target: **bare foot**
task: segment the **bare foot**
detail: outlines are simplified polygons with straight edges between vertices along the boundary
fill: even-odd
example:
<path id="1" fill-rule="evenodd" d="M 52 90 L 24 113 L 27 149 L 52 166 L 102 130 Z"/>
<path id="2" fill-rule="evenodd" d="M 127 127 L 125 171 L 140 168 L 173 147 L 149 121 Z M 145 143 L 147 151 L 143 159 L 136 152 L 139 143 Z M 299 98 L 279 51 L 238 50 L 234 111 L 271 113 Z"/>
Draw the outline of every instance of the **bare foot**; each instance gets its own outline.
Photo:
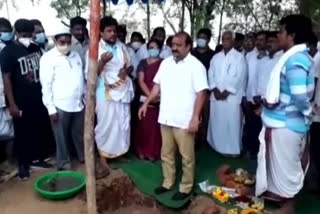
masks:
<path id="1" fill-rule="evenodd" d="M 110 170 L 105 158 L 101 157 L 100 157 L 96 159 L 96 164 L 95 169 L 96 179 L 101 179 L 109 175 L 110 174 Z"/>
<path id="2" fill-rule="evenodd" d="M 283 204 L 281 208 L 275 211 L 264 212 L 266 213 L 264 214 L 295 214 L 295 204 L 293 200 L 289 201 L 288 201 Z"/>

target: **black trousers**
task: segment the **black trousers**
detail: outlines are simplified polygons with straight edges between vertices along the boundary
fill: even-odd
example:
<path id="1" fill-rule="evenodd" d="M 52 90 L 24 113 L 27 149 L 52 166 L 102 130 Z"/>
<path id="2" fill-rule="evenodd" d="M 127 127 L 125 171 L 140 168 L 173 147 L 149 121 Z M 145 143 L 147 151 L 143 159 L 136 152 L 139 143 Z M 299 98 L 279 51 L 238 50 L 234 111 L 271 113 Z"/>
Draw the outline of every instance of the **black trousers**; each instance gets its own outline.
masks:
<path id="1" fill-rule="evenodd" d="M 250 104 L 244 109 L 245 119 L 245 123 L 243 133 L 243 140 L 242 138 L 243 146 L 243 150 L 249 153 L 251 157 L 252 156 L 256 157 L 258 153 L 260 144 L 259 137 L 259 135 L 262 129 L 262 122 L 261 117 L 256 115 L 254 111 L 258 106 L 251 104 Z"/>
<path id="2" fill-rule="evenodd" d="M 15 133 L 14 146 L 14 150 L 16 154 L 19 165 L 29 166 L 33 160 L 44 160 L 48 155 L 48 151 L 51 143 L 54 142 L 52 132 L 50 121 L 48 113 L 45 107 L 42 104 L 22 109 L 22 116 L 13 120 Z"/>
<path id="3" fill-rule="evenodd" d="M 313 122 L 310 129 L 310 138 L 311 154 L 313 161 L 315 165 L 315 169 L 317 170 L 318 178 L 319 180 L 320 170 L 320 154 L 319 156 L 320 148 L 320 122 Z"/>

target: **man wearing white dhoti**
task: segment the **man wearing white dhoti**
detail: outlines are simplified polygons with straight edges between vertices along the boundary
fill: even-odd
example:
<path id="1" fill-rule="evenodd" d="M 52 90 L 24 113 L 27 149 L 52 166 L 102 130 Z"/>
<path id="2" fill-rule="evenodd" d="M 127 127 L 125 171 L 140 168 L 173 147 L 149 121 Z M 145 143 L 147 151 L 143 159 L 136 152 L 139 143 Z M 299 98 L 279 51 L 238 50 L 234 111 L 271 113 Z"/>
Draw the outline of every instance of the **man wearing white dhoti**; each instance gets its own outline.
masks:
<path id="1" fill-rule="evenodd" d="M 209 126 L 207 139 L 210 145 L 218 152 L 224 155 L 231 155 L 233 156 L 240 155 L 241 149 L 242 121 L 242 115 L 241 102 L 245 87 L 246 65 L 244 55 L 233 48 L 233 33 L 228 31 L 224 33 L 222 38 L 223 50 L 212 58 L 208 75 L 209 83 L 209 87 L 211 91 L 210 112 Z"/>
<path id="2" fill-rule="evenodd" d="M 97 86 L 96 103 L 97 124 L 95 130 L 95 138 L 99 152 L 103 156 L 107 158 L 114 158 L 124 154 L 128 151 L 130 143 L 130 103 L 134 96 L 134 93 L 132 81 L 127 74 L 129 74 L 130 58 L 125 45 L 117 40 L 117 29 L 118 23 L 113 17 L 105 17 L 101 19 L 100 30 L 102 39 L 99 44 L 99 62 L 98 66 L 99 74 Z"/>
<path id="3" fill-rule="evenodd" d="M 264 195 L 272 199 L 285 201 L 281 209 L 273 213 L 290 214 L 295 213 L 294 208 L 294 200 L 292 200 L 298 192 L 302 189 L 308 161 L 306 147 L 306 134 L 309 129 L 311 116 L 312 106 L 310 102 L 314 85 L 314 78 L 312 72 L 312 60 L 308 53 L 306 45 L 312 32 L 312 24 L 310 19 L 300 15 L 291 15 L 284 18 L 280 21 L 279 45 L 285 52 L 273 69 L 270 75 L 270 79 L 266 91 L 265 102 L 262 114 L 262 118 L 264 127 L 260 135 L 260 148 L 258 156 L 258 165 L 256 177 L 256 196 Z"/>

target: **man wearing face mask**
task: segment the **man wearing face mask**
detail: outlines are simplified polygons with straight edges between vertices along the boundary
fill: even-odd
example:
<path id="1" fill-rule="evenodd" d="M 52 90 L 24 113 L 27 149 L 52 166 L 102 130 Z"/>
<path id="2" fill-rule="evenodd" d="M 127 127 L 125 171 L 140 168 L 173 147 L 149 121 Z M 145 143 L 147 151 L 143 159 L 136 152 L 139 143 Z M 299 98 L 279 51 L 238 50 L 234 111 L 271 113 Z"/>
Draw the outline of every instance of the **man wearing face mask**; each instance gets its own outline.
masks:
<path id="1" fill-rule="evenodd" d="M 71 169 L 68 147 L 68 136 L 70 135 L 76 150 L 78 158 L 80 162 L 84 162 L 83 138 L 84 116 L 84 105 L 83 101 L 84 93 L 84 74 L 82 68 L 82 62 L 78 53 L 71 50 L 71 34 L 69 28 L 62 26 L 58 26 L 54 36 L 55 44 L 55 48 L 44 54 L 40 61 L 40 81 L 42 86 L 43 102 L 47 109 L 51 118 L 51 122 L 55 137 L 57 146 L 57 161 L 58 169 Z"/>
<path id="2" fill-rule="evenodd" d="M 34 27 L 31 21 L 24 19 L 18 19 L 14 25 L 16 33 L 17 40 L 7 45 L 1 53 L 0 58 L 0 63 L 3 75 L 4 86 L 5 92 L 8 102 L 10 113 L 13 118 L 15 133 L 15 145 L 19 167 L 19 175 L 20 179 L 25 180 L 29 178 L 29 167 L 44 168 L 50 167 L 42 160 L 47 156 L 44 142 L 49 142 L 47 134 L 51 128 L 47 110 L 42 102 L 41 86 L 39 79 L 39 61 L 42 53 L 39 47 L 32 42 Z M 31 161 L 36 159 L 41 161 L 35 163 Z"/>
<path id="3" fill-rule="evenodd" d="M 196 57 L 198 60 L 202 62 L 202 63 L 206 68 L 208 72 L 208 70 L 210 66 L 210 62 L 212 58 L 215 54 L 215 52 L 209 47 L 209 43 L 211 39 L 212 35 L 211 30 L 206 28 L 202 28 L 204 29 L 200 29 L 197 35 L 197 41 L 196 39 L 197 45 L 198 46 L 191 51 L 192 55 Z"/>
<path id="4" fill-rule="evenodd" d="M 144 43 L 144 39 L 141 33 L 137 32 L 133 32 L 131 36 L 130 42 L 131 43 L 127 44 L 127 48 L 131 59 L 132 64 L 134 68 L 133 73 L 132 71 L 132 76 L 133 78 L 137 78 L 137 73 L 136 71 L 140 61 L 139 60 L 137 54 L 138 51 L 143 44 Z"/>
<path id="5" fill-rule="evenodd" d="M 132 80 L 129 76 L 132 67 L 130 60 L 130 56 L 125 45 L 117 39 L 118 22 L 113 18 L 108 16 L 101 19 L 100 24 L 100 31 L 101 39 L 99 45 L 99 54 L 98 69 L 99 73 L 96 92 L 96 106 L 97 124 L 95 128 L 95 137 L 99 153 L 106 158 L 116 158 L 126 153 L 130 146 L 130 122 L 131 118 L 130 111 L 130 103 L 134 97 L 134 93 Z M 88 71 L 88 62 L 86 68 Z"/>
<path id="6" fill-rule="evenodd" d="M 164 28 L 162 27 L 159 27 L 155 28 L 151 37 L 151 39 L 154 39 L 160 42 L 161 46 L 160 57 L 164 59 L 172 55 L 171 50 L 172 49 L 165 44 L 164 44 L 166 37 L 166 32 Z M 147 44 L 143 44 L 137 53 L 137 57 L 139 62 L 144 59 L 148 58 L 149 57 L 147 48 Z"/>
<path id="7" fill-rule="evenodd" d="M 47 47 L 46 46 L 48 41 L 43 27 L 41 22 L 39 20 L 35 19 L 31 20 L 30 20 L 33 24 L 34 25 L 34 29 L 33 42 L 41 47 L 41 49 L 43 53 L 45 52 Z"/>
<path id="8" fill-rule="evenodd" d="M 196 43 L 197 43 L 197 47 L 192 50 L 191 53 L 194 56 L 204 65 L 208 73 L 208 71 L 210 66 L 210 62 L 215 53 L 209 46 L 209 43 L 211 39 L 212 35 L 211 30 L 206 28 L 203 28 L 198 31 Z M 201 123 L 199 131 L 196 138 L 197 142 L 206 142 L 207 138 L 207 134 L 209 117 L 209 101 L 207 98 L 203 108 L 202 117 L 202 123 Z"/>

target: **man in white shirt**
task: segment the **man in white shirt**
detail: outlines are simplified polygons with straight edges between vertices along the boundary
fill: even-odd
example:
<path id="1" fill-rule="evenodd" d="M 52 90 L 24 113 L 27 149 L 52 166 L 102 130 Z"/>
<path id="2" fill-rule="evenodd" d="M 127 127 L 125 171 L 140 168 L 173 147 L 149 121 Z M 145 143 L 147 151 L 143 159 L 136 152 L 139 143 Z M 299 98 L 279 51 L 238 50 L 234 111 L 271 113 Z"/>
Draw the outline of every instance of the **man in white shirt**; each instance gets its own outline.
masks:
<path id="1" fill-rule="evenodd" d="M 116 158 L 126 153 L 130 146 L 130 122 L 131 118 L 130 109 L 130 103 L 134 96 L 133 84 L 129 75 L 132 68 L 130 60 L 130 56 L 125 45 L 117 39 L 117 29 L 118 25 L 117 20 L 111 17 L 105 17 L 101 19 L 100 30 L 101 39 L 99 45 L 99 56 L 98 69 L 99 73 L 96 94 L 96 106 L 97 124 L 95 130 L 95 138 L 100 155 L 106 158 Z"/>
<path id="2" fill-rule="evenodd" d="M 258 101 L 253 99 L 257 94 L 257 89 L 258 85 L 256 80 L 258 75 L 260 75 L 259 71 L 257 67 L 258 62 L 262 60 L 267 55 L 266 50 L 266 31 L 261 31 L 257 33 L 256 39 L 256 43 L 255 43 L 257 51 L 252 54 L 247 54 L 246 56 L 248 67 L 248 80 L 246 92 L 246 96 L 243 103 L 245 118 L 245 123 L 243 133 L 243 140 L 242 138 L 244 148 L 244 152 L 251 158 L 255 159 L 257 155 L 259 148 L 259 134 L 262 128 L 262 122 L 260 116 L 255 115 L 255 110 L 259 108 L 259 103 L 255 103 Z"/>
<path id="3" fill-rule="evenodd" d="M 242 121 L 242 115 L 241 102 L 245 88 L 246 64 L 244 56 L 233 47 L 234 36 L 233 32 L 228 31 L 223 34 L 222 40 L 223 50 L 214 56 L 211 63 L 208 75 L 209 81 L 209 88 L 211 92 L 210 113 L 209 126 L 207 139 L 211 147 L 213 147 L 218 152 L 224 155 L 233 157 L 240 155 L 241 149 Z"/>
<path id="4" fill-rule="evenodd" d="M 157 74 L 154 79 L 155 85 L 152 90 L 150 95 L 145 102 L 139 111 L 139 118 L 146 115 L 149 103 L 156 99 L 161 93 L 160 102 L 160 112 L 158 121 L 161 125 L 162 143 L 161 157 L 164 180 L 162 186 L 155 189 L 155 194 L 161 194 L 171 190 L 175 182 L 176 176 L 176 151 L 178 150 L 182 157 L 183 174 L 178 193 L 173 196 L 172 200 L 182 200 L 188 197 L 191 193 L 194 184 L 195 162 L 194 140 L 195 134 L 198 130 L 200 122 L 200 116 L 206 97 L 206 91 L 208 87 L 205 68 L 200 61 L 190 54 L 192 46 L 192 38 L 186 33 L 182 32 L 175 35 L 172 42 L 172 50 L 173 56 L 168 58 L 163 61 Z"/>
<path id="5" fill-rule="evenodd" d="M 57 161 L 58 169 L 71 169 L 68 147 L 69 133 L 72 138 L 73 143 L 75 147 L 78 158 L 82 164 L 84 161 L 83 139 L 84 117 L 84 105 L 83 101 L 84 93 L 84 73 L 81 59 L 78 53 L 71 50 L 71 33 L 68 27 L 62 26 L 56 27 L 55 40 L 55 47 L 51 50 L 43 55 L 40 61 L 40 79 L 42 87 L 43 102 L 47 109 L 50 116 L 52 126 L 56 141 L 57 149 Z"/>
<path id="6" fill-rule="evenodd" d="M 82 61 L 82 64 L 85 65 L 86 53 L 88 51 L 89 45 L 89 39 L 87 33 L 86 24 L 87 26 L 87 21 L 83 18 L 79 16 L 76 16 L 70 20 L 70 24 L 72 36 L 72 50 L 77 52 L 80 56 Z"/>
<path id="7" fill-rule="evenodd" d="M 272 31 L 274 32 L 268 32 L 267 37 L 267 53 L 268 53 L 267 57 L 263 57 L 260 61 L 258 61 L 257 67 L 258 75 L 256 75 L 257 89 L 257 94 L 254 98 L 257 102 L 259 104 L 265 96 L 266 92 L 266 90 L 271 71 L 283 54 L 283 52 L 280 48 L 279 46 L 278 35 L 277 37 L 278 32 L 276 31 Z"/>
<path id="8" fill-rule="evenodd" d="M 161 51 L 160 53 L 160 57 L 164 59 L 172 55 L 171 50 L 172 49 L 165 44 L 164 44 L 166 37 L 166 32 L 164 28 L 162 27 L 159 27 L 155 28 L 151 37 L 151 38 L 159 41 L 162 45 Z M 147 48 L 147 44 L 143 44 L 137 53 L 137 59 L 140 63 L 140 61 L 149 57 Z"/>

